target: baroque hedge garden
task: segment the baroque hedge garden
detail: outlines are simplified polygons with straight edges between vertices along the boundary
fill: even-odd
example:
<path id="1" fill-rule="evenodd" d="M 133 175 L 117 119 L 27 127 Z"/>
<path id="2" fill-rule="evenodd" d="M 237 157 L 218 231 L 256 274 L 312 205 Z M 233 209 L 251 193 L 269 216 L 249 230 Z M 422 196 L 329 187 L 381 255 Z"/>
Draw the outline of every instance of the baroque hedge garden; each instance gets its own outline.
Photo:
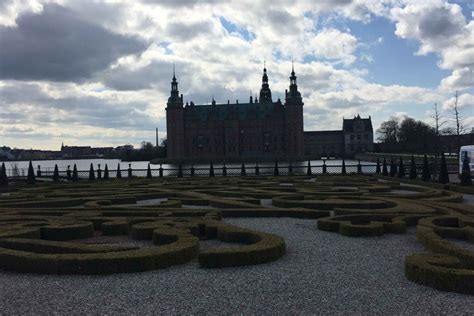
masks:
<path id="1" fill-rule="evenodd" d="M 10 186 L 0 189 L 0 269 L 22 272 L 65 274 L 104 274 L 143 271 L 164 268 L 197 259 L 202 268 L 212 268 L 260 264 L 277 260 L 286 253 L 285 239 L 277 235 L 250 230 L 227 224 L 222 219 L 228 217 L 293 217 L 313 220 L 318 229 L 344 235 L 349 238 L 379 236 L 383 234 L 404 234 L 410 226 L 416 227 L 416 237 L 426 248 L 426 253 L 414 253 L 406 258 L 405 275 L 409 280 L 442 290 L 474 294 L 474 252 L 457 240 L 474 243 L 474 207 L 462 203 L 463 195 L 439 184 L 365 175 L 309 176 L 277 177 L 165 178 L 98 181 L 82 181 L 70 183 L 37 183 L 33 185 Z M 235 246 L 200 248 L 200 241 L 211 239 L 234 244 Z M 90 243 L 95 238 L 116 238 L 127 238 L 128 244 Z M 473 193 L 471 188 L 453 187 L 467 193 Z"/>

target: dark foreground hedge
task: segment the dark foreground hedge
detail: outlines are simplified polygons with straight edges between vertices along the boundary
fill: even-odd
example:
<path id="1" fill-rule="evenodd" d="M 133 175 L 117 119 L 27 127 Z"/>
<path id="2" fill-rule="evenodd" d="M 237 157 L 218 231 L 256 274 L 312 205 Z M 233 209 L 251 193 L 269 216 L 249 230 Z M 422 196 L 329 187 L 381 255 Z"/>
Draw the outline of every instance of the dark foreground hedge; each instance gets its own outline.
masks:
<path id="1" fill-rule="evenodd" d="M 407 257 L 405 263 L 405 276 L 411 281 L 445 291 L 449 291 L 467 294 L 474 294 L 474 270 L 466 268 L 465 262 L 455 257 L 441 254 L 415 254 Z"/>
<path id="2" fill-rule="evenodd" d="M 420 220 L 417 229 L 417 238 L 426 248 L 435 254 L 430 254 L 418 253 L 407 257 L 405 263 L 405 275 L 409 280 L 441 290 L 450 291 L 468 294 L 474 294 L 474 251 L 456 244 L 445 238 L 464 240 L 470 242 L 474 242 L 474 219 L 468 217 L 447 215 L 443 216 L 430 217 Z"/>

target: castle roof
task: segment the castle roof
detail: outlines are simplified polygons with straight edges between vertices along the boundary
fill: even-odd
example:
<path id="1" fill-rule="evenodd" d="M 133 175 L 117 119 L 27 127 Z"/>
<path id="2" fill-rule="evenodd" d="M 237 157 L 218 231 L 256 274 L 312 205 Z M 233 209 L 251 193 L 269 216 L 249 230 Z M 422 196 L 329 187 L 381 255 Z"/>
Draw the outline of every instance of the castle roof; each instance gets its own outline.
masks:
<path id="1" fill-rule="evenodd" d="M 282 103 L 277 101 L 272 103 L 249 103 L 227 104 L 196 105 L 189 105 L 184 108 L 185 114 L 193 116 L 202 121 L 205 121 L 209 119 L 226 120 L 236 120 L 259 119 L 269 118 L 283 111 L 284 107 Z"/>
<path id="2" fill-rule="evenodd" d="M 357 124 L 362 124 L 363 128 L 363 131 L 371 131 L 372 133 L 373 129 L 370 115 L 369 118 L 362 118 L 358 115 L 352 119 L 344 119 L 343 122 L 343 131 L 346 132 L 358 132 L 354 128 L 356 125 L 356 122 L 362 122 Z"/>

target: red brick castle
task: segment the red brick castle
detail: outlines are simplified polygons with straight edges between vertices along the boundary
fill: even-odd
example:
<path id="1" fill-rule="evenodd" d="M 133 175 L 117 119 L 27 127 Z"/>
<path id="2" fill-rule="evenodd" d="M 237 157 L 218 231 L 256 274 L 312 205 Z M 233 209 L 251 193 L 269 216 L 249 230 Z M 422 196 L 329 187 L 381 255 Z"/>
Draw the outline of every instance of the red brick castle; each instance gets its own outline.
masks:
<path id="1" fill-rule="evenodd" d="M 211 104 L 205 105 L 183 104 L 183 94 L 179 95 L 178 84 L 174 73 L 171 85 L 171 93 L 167 105 L 167 155 L 169 159 L 240 159 L 244 158 L 263 159 L 275 159 L 282 158 L 293 159 L 302 158 L 304 154 L 303 107 L 302 98 L 297 86 L 297 78 L 293 67 L 291 74 L 289 90 L 285 91 L 285 99 L 284 103 L 279 99 L 274 103 L 268 81 L 267 69 L 264 67 L 259 98 L 250 96 L 248 103 L 218 104 L 213 100 Z"/>

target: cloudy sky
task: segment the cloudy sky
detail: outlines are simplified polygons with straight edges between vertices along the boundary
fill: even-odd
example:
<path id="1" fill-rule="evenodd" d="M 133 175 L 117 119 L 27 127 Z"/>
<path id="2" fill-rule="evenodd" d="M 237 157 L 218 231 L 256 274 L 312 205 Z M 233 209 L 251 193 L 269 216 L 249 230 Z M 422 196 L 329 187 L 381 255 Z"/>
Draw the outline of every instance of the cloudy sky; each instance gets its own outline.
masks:
<path id="1" fill-rule="evenodd" d="M 248 100 L 250 92 L 259 92 L 263 63 L 266 59 L 271 89 L 275 98 L 282 97 L 289 83 L 288 78 L 293 58 L 304 102 L 305 130 L 340 129 L 343 117 L 372 115 L 375 129 L 388 117 L 408 115 L 430 123 L 431 109 L 437 101 L 447 119 L 451 116 L 449 108 L 452 104 L 455 91 L 459 90 L 459 102 L 467 126 L 474 127 L 474 2 L 470 0 L 412 0 L 261 0 L 152 0 L 130 1 L 54 0 L 0 0 L 0 145 L 25 148 L 59 149 L 61 142 L 71 145 L 119 145 L 128 143 L 138 145 L 142 140 L 154 141 L 154 128 L 159 127 L 161 137 L 166 137 L 165 104 L 169 94 L 172 65 L 176 65 L 180 91 L 185 100 L 200 104 L 210 102 L 212 97 L 223 104 L 229 100 Z"/>

